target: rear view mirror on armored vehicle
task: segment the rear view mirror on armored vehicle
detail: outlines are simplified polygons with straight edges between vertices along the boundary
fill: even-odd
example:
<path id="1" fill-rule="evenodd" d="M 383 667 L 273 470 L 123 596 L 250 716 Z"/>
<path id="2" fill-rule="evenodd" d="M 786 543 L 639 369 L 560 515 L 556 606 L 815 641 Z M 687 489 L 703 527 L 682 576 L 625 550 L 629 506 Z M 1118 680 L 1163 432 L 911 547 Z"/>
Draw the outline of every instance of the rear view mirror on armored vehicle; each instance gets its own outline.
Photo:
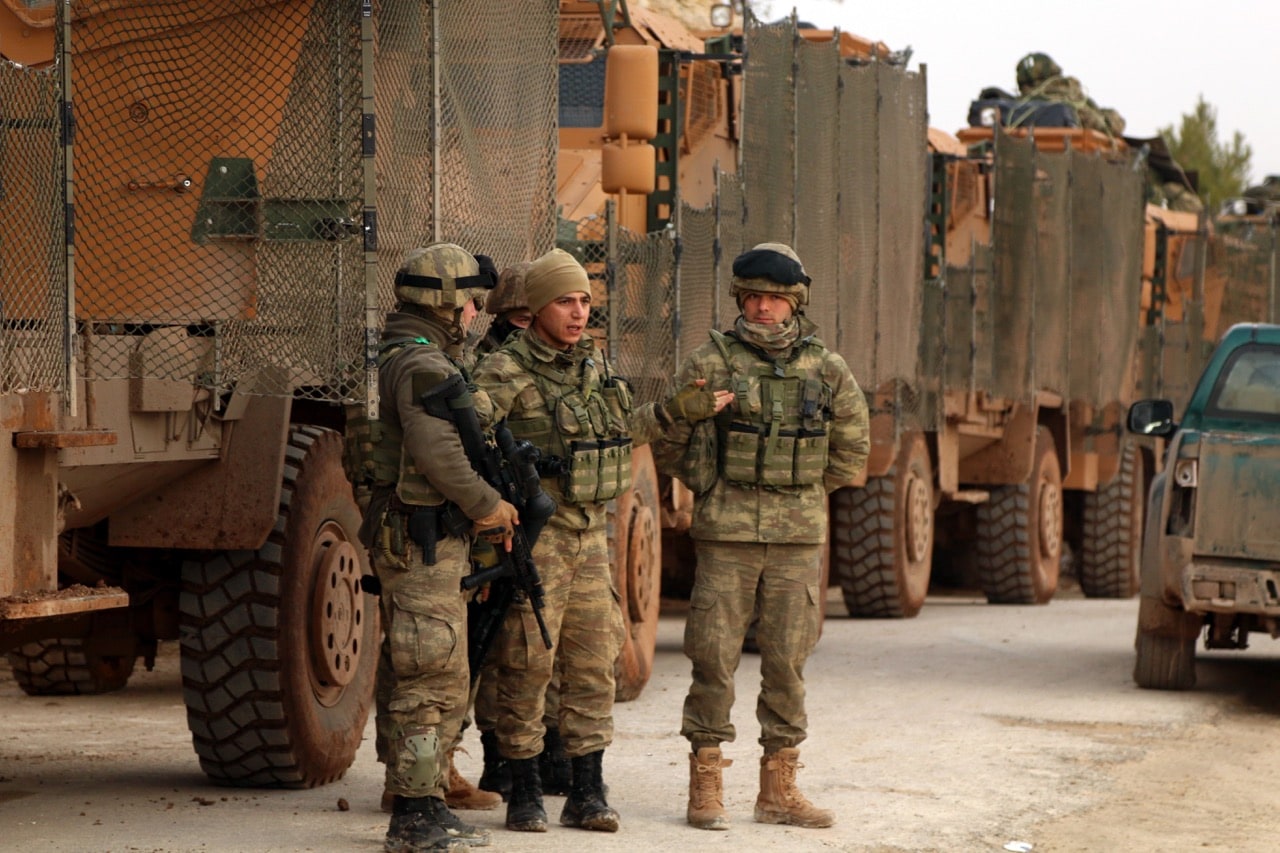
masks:
<path id="1" fill-rule="evenodd" d="M 1166 437 L 1172 435 L 1176 429 L 1174 421 L 1174 408 L 1171 401 L 1159 399 L 1146 399 L 1135 402 L 1130 408 L 1127 422 L 1129 431 L 1146 436 Z"/>

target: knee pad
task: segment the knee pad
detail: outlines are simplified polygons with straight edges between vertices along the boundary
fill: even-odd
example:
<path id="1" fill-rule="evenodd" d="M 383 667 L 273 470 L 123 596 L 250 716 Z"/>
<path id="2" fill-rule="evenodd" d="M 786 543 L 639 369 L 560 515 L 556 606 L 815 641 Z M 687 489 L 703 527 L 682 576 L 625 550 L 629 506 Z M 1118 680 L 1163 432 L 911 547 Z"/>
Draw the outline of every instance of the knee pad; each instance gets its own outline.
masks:
<path id="1" fill-rule="evenodd" d="M 443 786 L 443 775 L 441 771 L 439 756 L 439 735 L 436 727 L 406 729 L 396 744 L 396 776 L 400 786 L 406 789 L 406 797 L 426 797 Z"/>

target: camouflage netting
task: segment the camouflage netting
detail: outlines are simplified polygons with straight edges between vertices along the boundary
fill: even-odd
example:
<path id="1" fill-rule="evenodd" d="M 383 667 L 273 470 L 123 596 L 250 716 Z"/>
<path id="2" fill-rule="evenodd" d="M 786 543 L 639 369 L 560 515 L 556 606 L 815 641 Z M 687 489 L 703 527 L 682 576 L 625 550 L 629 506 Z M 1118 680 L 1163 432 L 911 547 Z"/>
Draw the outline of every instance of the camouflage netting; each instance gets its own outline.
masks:
<path id="1" fill-rule="evenodd" d="M 406 250 L 438 237 L 509 263 L 548 249 L 554 238 L 556 4 L 439 4 L 384 0 L 368 5 L 337 0 L 188 2 L 72 0 L 71 5 L 27 3 L 59 37 L 45 63 L 0 64 L 0 205 L 0 321 L 4 323 L 0 389 L 66 390 L 68 375 L 173 379 L 204 387 L 336 399 L 360 394 L 364 378 L 366 328 L 390 302 L 392 276 Z M 63 176 L 74 165 L 74 249 L 63 236 Z M 60 144 L 65 103 L 75 119 L 71 146 Z M 76 324 L 65 327 L 68 303 Z M 70 21 L 54 20 L 67 7 Z"/>

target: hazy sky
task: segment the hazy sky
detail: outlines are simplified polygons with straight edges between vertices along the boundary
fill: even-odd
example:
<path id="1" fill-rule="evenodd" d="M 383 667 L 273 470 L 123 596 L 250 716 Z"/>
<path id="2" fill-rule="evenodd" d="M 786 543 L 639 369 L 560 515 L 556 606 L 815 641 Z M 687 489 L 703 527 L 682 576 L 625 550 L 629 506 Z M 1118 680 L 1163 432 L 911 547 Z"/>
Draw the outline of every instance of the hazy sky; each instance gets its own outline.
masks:
<path id="1" fill-rule="evenodd" d="M 1162 126 L 1179 124 L 1181 115 L 1192 111 L 1200 93 L 1217 111 L 1219 139 L 1226 143 L 1238 129 L 1253 152 L 1250 183 L 1259 183 L 1266 174 L 1280 174 L 1280 0 L 1166 0 L 1154 4 L 1132 0 L 1077 0 L 1052 4 L 1030 0 L 988 0 L 982 3 L 935 0 L 909 2 L 854 0 L 773 0 L 767 20 L 776 19 L 795 7 L 799 17 L 821 28 L 836 28 L 886 43 L 893 51 L 912 47 L 911 69 L 927 64 L 930 125 L 952 132 L 966 125 L 969 104 L 985 86 L 997 86 L 1016 93 L 1016 63 L 1029 52 L 1048 52 L 1067 74 L 1077 77 L 1098 105 L 1115 108 L 1127 119 L 1126 135 L 1149 136 Z"/>

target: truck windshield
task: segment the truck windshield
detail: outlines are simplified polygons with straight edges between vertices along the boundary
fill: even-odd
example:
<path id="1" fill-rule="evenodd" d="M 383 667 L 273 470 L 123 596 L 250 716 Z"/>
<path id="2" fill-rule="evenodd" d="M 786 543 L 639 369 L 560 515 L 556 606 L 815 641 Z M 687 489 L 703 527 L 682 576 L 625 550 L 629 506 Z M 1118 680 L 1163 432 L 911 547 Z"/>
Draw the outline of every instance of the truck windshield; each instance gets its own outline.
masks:
<path id="1" fill-rule="evenodd" d="M 1254 420 L 1280 421 L 1280 347 L 1260 344 L 1248 344 L 1234 352 L 1211 393 L 1206 414 L 1213 417 Z"/>

